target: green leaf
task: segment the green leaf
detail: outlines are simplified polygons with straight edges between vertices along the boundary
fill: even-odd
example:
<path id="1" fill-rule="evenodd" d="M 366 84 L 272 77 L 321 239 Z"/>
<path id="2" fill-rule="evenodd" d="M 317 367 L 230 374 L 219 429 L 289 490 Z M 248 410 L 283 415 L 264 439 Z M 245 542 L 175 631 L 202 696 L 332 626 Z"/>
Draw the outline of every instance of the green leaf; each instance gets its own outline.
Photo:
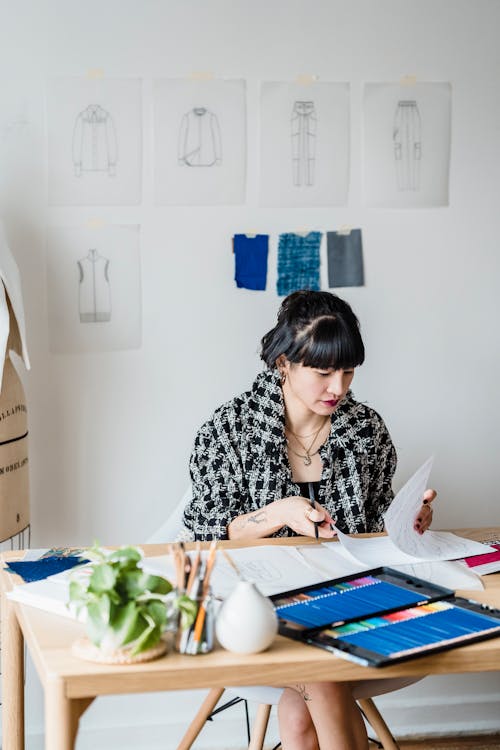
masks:
<path id="1" fill-rule="evenodd" d="M 100 608 L 98 602 L 94 601 L 87 604 L 87 611 L 88 615 L 86 627 L 89 638 L 95 645 L 100 646 L 103 637 L 107 628 L 107 622 L 103 620 Z"/>
<path id="2" fill-rule="evenodd" d="M 159 601 L 151 601 L 146 604 L 144 608 L 149 616 L 150 616 L 156 625 L 163 629 L 166 624 L 167 620 L 166 608 L 165 604 Z"/>
<path id="3" fill-rule="evenodd" d="M 184 629 L 192 625 L 196 617 L 198 609 L 197 603 L 189 597 L 185 595 L 180 595 L 177 600 L 176 605 L 181 614 L 181 627 Z"/>
<path id="4" fill-rule="evenodd" d="M 161 629 L 157 626 L 151 627 L 151 626 L 144 631 L 144 633 L 137 640 L 131 653 L 135 655 L 155 646 L 160 641 L 161 635 Z"/>
<path id="5" fill-rule="evenodd" d="M 106 563 L 102 563 L 95 567 L 89 581 L 88 590 L 97 594 L 106 591 L 112 590 L 115 584 L 117 573 L 112 566 Z"/>
<path id="6" fill-rule="evenodd" d="M 124 564 L 131 563 L 135 563 L 139 562 L 142 558 L 141 552 L 137 548 L 131 547 L 122 547 L 112 553 L 109 558 L 108 558 L 110 562 L 119 562 Z"/>
<path id="7" fill-rule="evenodd" d="M 147 629 L 148 624 L 141 615 L 136 603 L 132 601 L 120 608 L 116 610 L 116 614 L 110 622 L 110 628 L 113 632 L 117 647 L 127 644 L 141 635 L 144 629 Z"/>
<path id="8" fill-rule="evenodd" d="M 74 581 L 70 581 L 69 590 L 69 601 L 84 604 L 87 598 L 87 586 L 76 580 L 72 580 Z"/>
<path id="9" fill-rule="evenodd" d="M 165 595 L 171 592 L 173 588 L 170 582 L 166 579 L 162 577 L 153 575 L 149 575 L 146 585 L 146 589 L 152 593 L 160 594 Z"/>

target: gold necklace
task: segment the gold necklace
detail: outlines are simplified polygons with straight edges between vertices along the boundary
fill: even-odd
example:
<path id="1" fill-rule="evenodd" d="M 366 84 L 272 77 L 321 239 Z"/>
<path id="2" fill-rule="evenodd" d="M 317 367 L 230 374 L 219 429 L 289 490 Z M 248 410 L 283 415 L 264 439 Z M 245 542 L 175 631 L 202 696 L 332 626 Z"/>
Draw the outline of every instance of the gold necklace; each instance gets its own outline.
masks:
<path id="1" fill-rule="evenodd" d="M 290 446 L 288 438 L 287 443 L 289 447 L 292 452 L 303 460 L 305 465 L 308 466 L 313 462 L 311 457 L 315 455 L 319 452 L 320 448 L 318 448 L 315 452 L 311 453 L 311 450 L 319 434 L 324 427 L 328 419 L 328 416 L 326 416 L 317 431 L 313 434 L 313 438 L 308 448 L 299 440 L 299 436 L 292 431 L 289 427 L 286 428 L 291 435 L 293 435 L 297 442 L 304 451 L 305 455 L 298 453 Z"/>
<path id="2" fill-rule="evenodd" d="M 287 443 L 289 450 L 290 450 L 297 456 L 301 458 L 306 466 L 309 466 L 312 462 L 312 457 L 316 455 L 319 451 L 321 447 L 322 446 L 312 453 L 307 452 L 305 455 L 299 453 L 292 448 L 291 447 L 288 440 L 287 439 Z"/>

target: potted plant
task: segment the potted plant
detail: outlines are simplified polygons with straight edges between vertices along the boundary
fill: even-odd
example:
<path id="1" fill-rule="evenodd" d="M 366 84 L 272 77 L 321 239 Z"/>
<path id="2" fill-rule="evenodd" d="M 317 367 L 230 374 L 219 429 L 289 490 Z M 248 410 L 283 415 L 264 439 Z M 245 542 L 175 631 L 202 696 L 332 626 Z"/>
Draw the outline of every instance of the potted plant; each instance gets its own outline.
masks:
<path id="1" fill-rule="evenodd" d="M 85 576 L 83 567 L 75 571 L 69 588 L 70 605 L 76 608 L 77 614 L 85 610 L 87 638 L 78 640 L 73 646 L 73 653 L 82 658 L 111 663 L 131 663 L 155 658 L 166 652 L 167 644 L 163 636 L 167 628 L 176 625 L 180 616 L 182 627 L 188 627 L 192 622 L 196 613 L 196 604 L 187 596 L 176 592 L 169 581 L 164 578 L 146 573 L 139 565 L 143 557 L 141 550 L 135 547 L 123 547 L 111 553 L 95 545 L 85 554 L 92 564 Z"/>

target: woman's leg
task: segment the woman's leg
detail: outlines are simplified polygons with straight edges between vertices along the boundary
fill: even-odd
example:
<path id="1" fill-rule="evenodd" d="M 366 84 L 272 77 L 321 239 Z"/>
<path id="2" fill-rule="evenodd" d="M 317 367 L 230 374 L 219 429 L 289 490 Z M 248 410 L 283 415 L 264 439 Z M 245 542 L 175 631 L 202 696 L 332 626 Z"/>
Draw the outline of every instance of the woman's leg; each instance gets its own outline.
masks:
<path id="1" fill-rule="evenodd" d="M 278 708 L 280 736 L 284 750 L 348 750 L 368 750 L 368 741 L 364 721 L 353 697 L 350 685 L 345 683 L 326 682 L 297 685 L 285 689 Z"/>
<path id="2" fill-rule="evenodd" d="M 321 750 L 368 750 L 368 740 L 363 718 L 352 695 L 351 686 L 347 683 L 323 682 L 306 684 L 305 688 L 309 699 L 306 705 L 312 719 Z"/>
<path id="3" fill-rule="evenodd" d="M 307 707 L 308 696 L 304 691 L 304 686 L 298 685 L 285 689 L 278 705 L 278 715 L 280 739 L 283 750 L 319 750 L 318 742 L 312 719 Z"/>

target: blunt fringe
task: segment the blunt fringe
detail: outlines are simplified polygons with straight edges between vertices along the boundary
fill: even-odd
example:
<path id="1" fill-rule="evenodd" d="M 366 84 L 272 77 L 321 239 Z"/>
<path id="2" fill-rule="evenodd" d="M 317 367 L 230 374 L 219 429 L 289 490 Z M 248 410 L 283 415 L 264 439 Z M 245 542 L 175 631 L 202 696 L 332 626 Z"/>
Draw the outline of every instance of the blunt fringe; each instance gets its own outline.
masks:
<path id="1" fill-rule="evenodd" d="M 350 369 L 363 364 L 365 353 L 358 320 L 349 304 L 332 293 L 306 290 L 295 292 L 285 298 L 278 313 L 277 325 L 261 339 L 261 357 L 269 368 L 275 368 L 277 359 L 283 355 L 291 362 L 320 369 Z"/>

